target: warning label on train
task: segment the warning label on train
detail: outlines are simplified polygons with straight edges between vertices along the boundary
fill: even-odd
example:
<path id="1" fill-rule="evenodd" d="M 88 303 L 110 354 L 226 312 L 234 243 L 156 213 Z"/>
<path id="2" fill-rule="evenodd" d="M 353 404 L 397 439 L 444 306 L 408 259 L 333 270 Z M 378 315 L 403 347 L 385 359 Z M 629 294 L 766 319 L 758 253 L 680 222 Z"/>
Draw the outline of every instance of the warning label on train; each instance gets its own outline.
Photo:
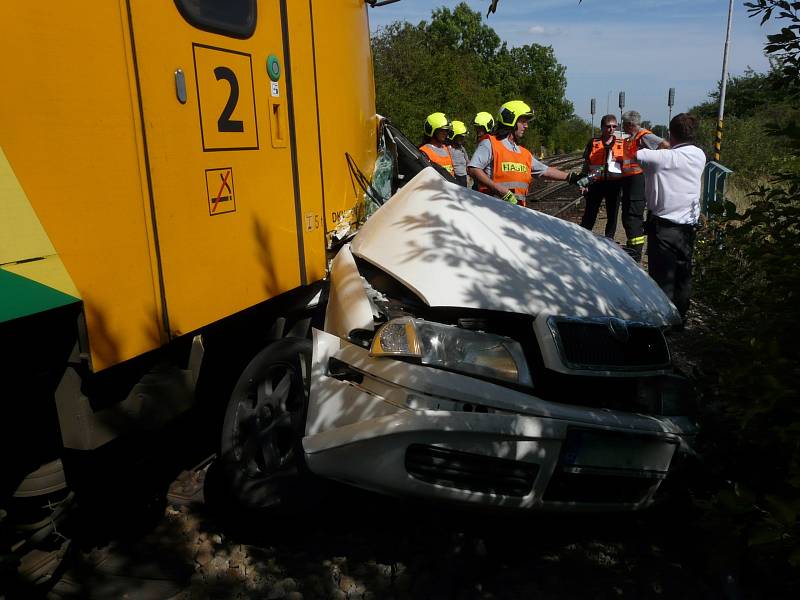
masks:
<path id="1" fill-rule="evenodd" d="M 212 216 L 236 211 L 236 207 L 234 181 L 232 168 L 209 169 L 205 171 L 207 195 L 209 214 Z"/>

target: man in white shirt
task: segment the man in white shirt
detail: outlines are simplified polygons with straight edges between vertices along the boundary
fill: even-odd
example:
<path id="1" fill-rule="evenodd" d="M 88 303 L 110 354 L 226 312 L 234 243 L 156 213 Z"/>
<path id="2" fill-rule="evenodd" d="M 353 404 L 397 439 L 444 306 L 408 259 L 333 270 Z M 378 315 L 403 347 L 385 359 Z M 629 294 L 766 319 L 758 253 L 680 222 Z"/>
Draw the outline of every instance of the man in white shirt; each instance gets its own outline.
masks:
<path id="1" fill-rule="evenodd" d="M 647 228 L 649 273 L 675 305 L 684 323 L 688 309 L 691 289 L 692 258 L 695 239 L 695 227 L 699 219 L 700 209 L 701 178 L 706 164 L 706 154 L 694 144 L 698 123 L 696 117 L 683 112 L 672 119 L 669 127 L 671 148 L 658 150 L 642 149 L 635 155 L 645 174 L 645 192 L 648 211 Z"/>

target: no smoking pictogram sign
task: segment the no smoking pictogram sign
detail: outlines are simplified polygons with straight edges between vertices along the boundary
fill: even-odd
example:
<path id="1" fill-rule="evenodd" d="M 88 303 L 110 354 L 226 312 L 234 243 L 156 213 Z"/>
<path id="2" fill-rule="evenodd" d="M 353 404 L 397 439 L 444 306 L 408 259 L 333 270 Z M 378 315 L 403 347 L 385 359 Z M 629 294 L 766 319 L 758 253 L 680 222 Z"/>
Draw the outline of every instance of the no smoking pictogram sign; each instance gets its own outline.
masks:
<path id="1" fill-rule="evenodd" d="M 205 171 L 206 179 L 207 197 L 209 213 L 212 216 L 236 211 L 234 185 L 232 167 L 217 169 L 209 169 Z"/>

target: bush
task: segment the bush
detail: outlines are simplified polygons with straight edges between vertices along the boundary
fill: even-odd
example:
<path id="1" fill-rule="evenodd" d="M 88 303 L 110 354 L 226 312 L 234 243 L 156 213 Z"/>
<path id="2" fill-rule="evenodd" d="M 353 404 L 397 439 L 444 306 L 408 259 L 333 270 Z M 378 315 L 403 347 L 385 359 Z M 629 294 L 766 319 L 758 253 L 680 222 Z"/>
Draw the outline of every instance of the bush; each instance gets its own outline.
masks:
<path id="1" fill-rule="evenodd" d="M 706 451 L 707 459 L 721 481 L 731 482 L 716 493 L 712 511 L 705 516 L 718 528 L 739 534 L 745 545 L 751 570 L 775 572 L 788 564 L 800 569 L 800 401 L 796 400 L 800 384 L 800 324 L 796 309 L 800 295 L 800 176 L 786 174 L 769 188 L 763 187 L 751 195 L 753 202 L 745 212 L 737 213 L 731 202 L 719 208 L 697 240 L 696 297 L 711 315 L 708 334 L 700 343 L 704 375 L 699 382 L 708 408 L 705 428 L 710 439 Z"/>
<path id="2" fill-rule="evenodd" d="M 781 171 L 796 170 L 800 167 L 800 161 L 791 148 L 790 140 L 785 136 L 775 136 L 769 132 L 775 121 L 766 116 L 754 116 L 750 117 L 732 117 L 725 119 L 720 162 L 741 176 L 736 178 L 753 181 Z M 698 138 L 706 143 L 700 144 L 709 156 L 713 156 L 713 141 L 716 130 L 716 119 L 703 119 Z"/>

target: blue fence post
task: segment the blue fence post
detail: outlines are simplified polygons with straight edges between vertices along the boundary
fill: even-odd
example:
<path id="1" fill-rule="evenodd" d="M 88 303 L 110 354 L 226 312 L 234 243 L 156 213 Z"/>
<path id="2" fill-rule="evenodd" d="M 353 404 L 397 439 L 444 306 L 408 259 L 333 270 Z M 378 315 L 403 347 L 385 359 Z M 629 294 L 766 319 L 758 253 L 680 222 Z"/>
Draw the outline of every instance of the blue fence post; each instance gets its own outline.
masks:
<path id="1" fill-rule="evenodd" d="M 713 203 L 720 202 L 724 202 L 726 181 L 728 176 L 734 171 L 714 161 L 709 161 L 706 165 L 703 176 L 701 208 L 703 214 L 707 214 L 709 206 Z"/>

